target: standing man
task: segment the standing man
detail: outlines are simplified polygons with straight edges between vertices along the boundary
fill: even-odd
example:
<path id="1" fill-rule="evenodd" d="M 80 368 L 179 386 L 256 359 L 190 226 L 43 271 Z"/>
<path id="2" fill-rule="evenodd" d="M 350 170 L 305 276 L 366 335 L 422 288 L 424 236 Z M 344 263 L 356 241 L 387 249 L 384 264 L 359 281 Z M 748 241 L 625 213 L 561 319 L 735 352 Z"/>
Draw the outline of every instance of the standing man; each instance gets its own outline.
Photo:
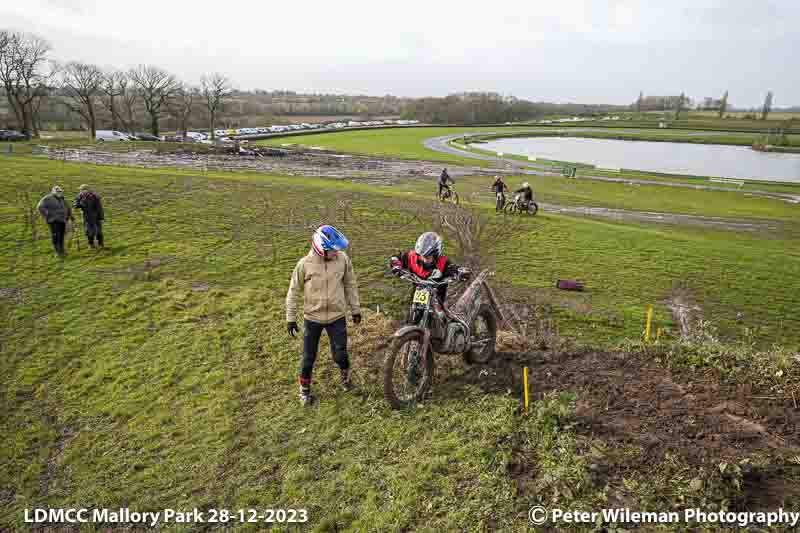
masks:
<path id="1" fill-rule="evenodd" d="M 84 184 L 79 187 L 79 193 L 74 202 L 73 208 L 82 210 L 82 216 L 86 235 L 90 246 L 95 248 L 95 239 L 97 239 L 97 245 L 102 249 L 104 245 L 102 227 L 102 223 L 104 219 L 104 211 L 100 197 L 95 193 L 89 189 L 88 185 Z"/>
<path id="2" fill-rule="evenodd" d="M 43 197 L 37 205 L 38 210 L 49 226 L 51 234 L 53 246 L 56 253 L 59 257 L 64 257 L 65 253 L 64 243 L 67 220 L 75 221 L 70 207 L 64 198 L 64 193 L 61 187 L 56 185 L 52 188 L 51 193 Z"/>
<path id="3" fill-rule="evenodd" d="M 508 186 L 506 184 L 502 179 L 501 176 L 497 175 L 491 189 L 496 193 L 496 212 L 500 211 L 503 209 L 505 202 L 505 196 L 504 192 L 508 190 Z"/>
<path id="4" fill-rule="evenodd" d="M 438 195 L 441 200 L 442 194 L 444 189 L 450 191 L 449 183 L 455 184 L 454 180 L 450 177 L 448 173 L 445 167 L 439 177 L 438 186 Z"/>
<path id="5" fill-rule="evenodd" d="M 301 293 L 303 297 L 304 347 L 299 380 L 301 401 L 304 406 L 313 403 L 311 391 L 312 373 L 317 354 L 320 337 L 323 330 L 327 332 L 330 341 L 333 358 L 340 369 L 342 387 L 346 391 L 351 390 L 350 365 L 347 350 L 347 329 L 345 316 L 349 309 L 354 324 L 359 325 L 361 318 L 357 281 L 350 258 L 343 252 L 349 245 L 347 238 L 333 226 L 323 225 L 313 232 L 311 249 L 306 256 L 299 260 L 292 274 L 286 300 L 287 331 L 293 337 L 299 329 L 297 322 L 297 311 Z"/>

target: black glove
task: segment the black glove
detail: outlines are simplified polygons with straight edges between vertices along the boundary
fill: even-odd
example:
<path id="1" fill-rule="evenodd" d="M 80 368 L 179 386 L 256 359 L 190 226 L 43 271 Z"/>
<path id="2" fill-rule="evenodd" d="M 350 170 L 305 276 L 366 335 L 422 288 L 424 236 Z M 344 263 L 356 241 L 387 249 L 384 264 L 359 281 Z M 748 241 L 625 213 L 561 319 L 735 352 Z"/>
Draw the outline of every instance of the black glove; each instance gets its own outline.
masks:
<path id="1" fill-rule="evenodd" d="M 398 258 L 393 256 L 390 260 L 390 264 L 391 270 L 393 274 L 397 274 L 402 270 L 403 266 L 402 261 Z"/>
<path id="2" fill-rule="evenodd" d="M 459 278 L 463 280 L 467 280 L 471 278 L 472 274 L 472 273 L 469 269 L 465 268 L 461 268 L 458 270 Z"/>
<path id="3" fill-rule="evenodd" d="M 352 316 L 352 320 L 355 325 L 359 325 L 361 322 L 361 320 L 362 318 L 360 314 L 353 314 Z"/>
<path id="4" fill-rule="evenodd" d="M 292 337 L 294 337 L 295 332 L 299 332 L 299 328 L 296 322 L 292 321 L 287 323 L 287 330 L 288 334 Z"/>

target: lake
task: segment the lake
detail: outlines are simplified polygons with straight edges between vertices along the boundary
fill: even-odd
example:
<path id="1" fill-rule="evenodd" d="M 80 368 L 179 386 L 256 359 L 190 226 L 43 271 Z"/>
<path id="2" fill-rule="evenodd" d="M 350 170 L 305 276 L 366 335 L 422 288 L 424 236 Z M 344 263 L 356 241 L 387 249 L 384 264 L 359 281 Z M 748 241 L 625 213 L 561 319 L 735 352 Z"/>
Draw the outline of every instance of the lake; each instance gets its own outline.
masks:
<path id="1" fill-rule="evenodd" d="M 512 138 L 492 140 L 480 145 L 480 149 L 538 158 L 593 164 L 603 168 L 620 168 L 669 173 L 757 180 L 765 180 L 800 183 L 800 154 L 787 154 L 758 152 L 748 147 L 707 144 L 697 144 L 560 137 Z"/>

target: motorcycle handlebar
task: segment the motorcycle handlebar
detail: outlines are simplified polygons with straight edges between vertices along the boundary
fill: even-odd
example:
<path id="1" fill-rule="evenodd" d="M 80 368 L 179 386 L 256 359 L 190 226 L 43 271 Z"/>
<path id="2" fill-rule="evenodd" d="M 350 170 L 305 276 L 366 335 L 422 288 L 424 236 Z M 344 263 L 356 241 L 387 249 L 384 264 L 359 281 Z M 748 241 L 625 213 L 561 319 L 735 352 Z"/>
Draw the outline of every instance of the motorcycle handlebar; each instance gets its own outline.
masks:
<path id="1" fill-rule="evenodd" d="M 420 278 L 411 272 L 405 270 L 401 270 L 399 276 L 402 279 L 416 283 L 421 285 L 425 285 L 433 287 L 436 287 L 448 284 L 455 281 L 459 281 L 459 278 L 451 277 L 445 277 L 438 281 Z"/>

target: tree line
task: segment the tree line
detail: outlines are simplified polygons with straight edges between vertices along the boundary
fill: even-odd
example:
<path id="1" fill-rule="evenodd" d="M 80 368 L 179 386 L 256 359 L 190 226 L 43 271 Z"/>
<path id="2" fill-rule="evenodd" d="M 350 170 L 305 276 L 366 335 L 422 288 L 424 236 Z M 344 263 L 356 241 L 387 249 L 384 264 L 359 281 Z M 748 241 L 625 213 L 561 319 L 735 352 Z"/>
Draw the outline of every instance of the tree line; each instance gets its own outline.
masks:
<path id="1" fill-rule="evenodd" d="M 493 92 L 464 92 L 441 97 L 413 98 L 330 95 L 301 95 L 291 91 L 236 91 L 227 76 L 218 72 L 210 72 L 202 76 L 199 85 L 190 84 L 158 66 L 142 64 L 130 69 L 106 69 L 94 64 L 77 61 L 57 62 L 51 58 L 52 48 L 45 39 L 30 33 L 0 30 L 0 128 L 5 107 L 5 126 L 19 129 L 35 138 L 46 127 L 61 129 L 85 129 L 93 139 L 99 127 L 130 132 L 148 130 L 155 136 L 165 127 L 179 131 L 195 128 L 209 129 L 212 133 L 221 124 L 224 128 L 268 125 L 278 115 L 343 116 L 348 115 L 366 117 L 395 116 L 438 124 L 481 124 L 525 121 L 557 114 L 592 116 L 621 111 L 674 110 L 676 118 L 692 103 L 686 96 L 646 97 L 641 93 L 635 103 L 629 106 L 562 104 L 529 101 Z M 772 92 L 768 92 L 760 116 L 765 120 L 772 107 Z M 728 106 L 727 90 L 719 105 L 719 117 L 723 116 Z"/>
<path id="2" fill-rule="evenodd" d="M 680 118 L 681 112 L 692 105 L 692 101 L 682 93 L 678 96 L 647 96 L 641 91 L 638 98 L 632 107 L 636 112 L 649 111 L 674 111 L 676 119 Z M 719 118 L 723 118 L 729 107 L 728 100 L 729 92 L 727 89 L 719 100 L 714 100 L 710 106 L 705 109 L 716 110 Z M 759 109 L 761 120 L 767 120 L 769 114 L 772 110 L 773 95 L 773 91 L 767 91 L 763 105 Z"/>
<path id="3" fill-rule="evenodd" d="M 214 129 L 217 114 L 224 99 L 232 93 L 228 77 L 218 73 L 203 75 L 199 88 L 181 81 L 174 75 L 156 66 L 143 65 L 127 70 L 103 69 L 97 65 L 76 61 L 60 63 L 50 59 L 51 47 L 47 41 L 33 34 L 0 30 L 0 81 L 11 115 L 22 132 L 38 138 L 41 127 L 40 116 L 43 101 L 54 99 L 79 118 L 94 139 L 99 118 L 104 115 L 109 117 L 111 128 L 132 131 L 139 123 L 140 108 L 144 111 L 150 133 L 159 135 L 161 118 L 168 112 L 175 114 L 183 127 L 195 106 L 202 105 L 208 113 L 210 130 Z"/>

